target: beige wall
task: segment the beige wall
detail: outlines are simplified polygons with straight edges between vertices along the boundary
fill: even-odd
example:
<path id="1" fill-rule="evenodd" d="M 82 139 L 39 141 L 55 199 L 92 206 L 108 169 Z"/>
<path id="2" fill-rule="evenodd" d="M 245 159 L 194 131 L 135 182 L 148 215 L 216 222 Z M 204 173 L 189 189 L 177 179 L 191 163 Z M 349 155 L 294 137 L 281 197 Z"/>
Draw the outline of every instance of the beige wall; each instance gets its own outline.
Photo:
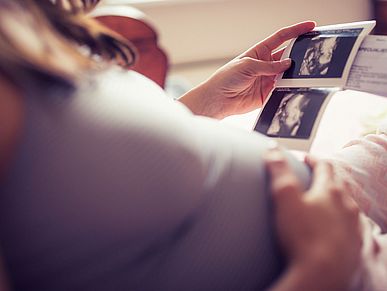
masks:
<path id="1" fill-rule="evenodd" d="M 280 1 L 250 0 L 176 0 L 174 1 L 162 1 L 158 4 L 141 4 L 137 5 L 152 21 L 160 32 L 161 42 L 168 52 L 172 64 L 183 64 L 200 61 L 229 58 L 237 54 L 280 27 L 304 20 L 316 20 L 319 25 L 371 19 L 370 0 L 302 0 Z"/>
<path id="2" fill-rule="evenodd" d="M 224 63 L 280 27 L 300 21 L 309 19 L 317 21 L 321 25 L 371 19 L 371 0 L 280 0 L 274 1 L 258 0 L 109 0 L 102 0 L 102 4 L 132 5 L 143 11 L 159 32 L 162 45 L 167 51 L 172 65 L 169 76 L 183 78 L 193 85 L 197 84 L 205 79 Z"/>

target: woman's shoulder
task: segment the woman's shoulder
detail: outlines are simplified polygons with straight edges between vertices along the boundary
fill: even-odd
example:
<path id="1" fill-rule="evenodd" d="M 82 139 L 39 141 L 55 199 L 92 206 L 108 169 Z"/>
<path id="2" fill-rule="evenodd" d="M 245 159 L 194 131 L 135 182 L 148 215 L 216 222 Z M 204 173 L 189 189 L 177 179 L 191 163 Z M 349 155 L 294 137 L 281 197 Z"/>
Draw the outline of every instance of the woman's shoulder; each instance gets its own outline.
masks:
<path id="1" fill-rule="evenodd" d="M 68 158 L 72 161 L 70 166 L 79 168 L 78 161 L 84 161 L 87 156 L 96 165 L 105 165 L 117 169 L 138 169 L 143 166 L 150 176 L 150 170 L 157 164 L 167 168 L 163 171 L 171 176 L 176 176 L 175 170 L 180 174 L 183 166 L 189 164 L 197 164 L 200 169 L 202 160 L 198 154 L 197 139 L 193 132 L 195 128 L 192 113 L 181 104 L 167 97 L 158 85 L 145 77 L 135 72 L 114 68 L 97 73 L 82 81 L 80 85 L 73 95 L 62 98 L 29 98 L 26 127 L 23 144 L 24 151 L 30 155 L 33 150 L 42 153 L 40 162 L 48 162 L 47 153 L 51 153 L 56 161 L 65 159 L 58 164 L 69 163 Z"/>
<path id="2" fill-rule="evenodd" d="M 125 95 L 133 98 L 137 96 L 141 97 L 145 95 L 149 98 L 166 98 L 167 96 L 161 87 L 153 81 L 145 76 L 132 70 L 128 70 L 115 66 L 114 66 L 89 75 L 82 83 L 81 89 L 86 90 L 93 90 L 102 94 L 106 94 L 110 95 L 114 94 Z"/>
<path id="3" fill-rule="evenodd" d="M 153 115 L 154 119 L 163 114 L 179 116 L 179 114 L 187 115 L 190 111 L 186 107 L 167 96 L 162 88 L 156 83 L 144 76 L 136 72 L 122 69 L 117 67 L 114 67 L 109 69 L 99 72 L 84 80 L 73 98 L 74 105 L 80 109 L 84 110 L 86 115 L 90 115 L 94 112 L 98 112 L 98 115 L 107 117 L 106 121 L 111 121 L 110 118 L 117 119 L 121 118 L 127 120 L 135 118 L 138 121 Z"/>

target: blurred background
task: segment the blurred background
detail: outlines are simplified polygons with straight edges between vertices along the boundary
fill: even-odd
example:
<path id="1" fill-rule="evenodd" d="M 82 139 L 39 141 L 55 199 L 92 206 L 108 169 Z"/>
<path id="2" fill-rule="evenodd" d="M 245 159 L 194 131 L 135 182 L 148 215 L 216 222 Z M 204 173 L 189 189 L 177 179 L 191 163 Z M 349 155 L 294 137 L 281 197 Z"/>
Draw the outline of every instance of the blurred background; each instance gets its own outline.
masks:
<path id="1" fill-rule="evenodd" d="M 387 0 L 303 0 L 281 1 L 247 0 L 102 0 L 94 16 L 103 16 L 98 19 L 133 42 L 140 52 L 140 60 L 133 69 L 149 77 L 165 88 L 168 95 L 172 98 L 177 98 L 194 86 L 208 78 L 213 72 L 225 63 L 281 27 L 305 20 L 315 20 L 319 26 L 340 23 L 377 19 L 377 25 L 374 32 L 378 34 L 387 34 Z M 320 155 L 329 155 L 355 137 L 376 131 L 380 124 L 387 121 L 387 105 L 385 97 L 347 90 L 338 93 L 333 97 L 323 117 L 311 152 Z M 247 114 L 229 117 L 221 121 L 231 126 L 251 130 L 259 111 L 258 109 Z M 141 21 L 119 18 L 126 13 L 130 16 Z M 112 15 L 120 17 L 110 17 L 105 15 Z"/>
<path id="2" fill-rule="evenodd" d="M 386 1 L 358 0 L 303 0 L 281 1 L 246 0 L 104 0 L 102 4 L 109 5 L 129 5 L 143 11 L 147 20 L 158 32 L 161 47 L 166 51 L 169 59 L 169 78 L 180 78 L 181 82 L 186 81 L 194 86 L 206 78 L 217 68 L 246 49 L 276 30 L 281 27 L 305 20 L 315 20 L 320 25 L 374 19 L 375 5 Z"/>

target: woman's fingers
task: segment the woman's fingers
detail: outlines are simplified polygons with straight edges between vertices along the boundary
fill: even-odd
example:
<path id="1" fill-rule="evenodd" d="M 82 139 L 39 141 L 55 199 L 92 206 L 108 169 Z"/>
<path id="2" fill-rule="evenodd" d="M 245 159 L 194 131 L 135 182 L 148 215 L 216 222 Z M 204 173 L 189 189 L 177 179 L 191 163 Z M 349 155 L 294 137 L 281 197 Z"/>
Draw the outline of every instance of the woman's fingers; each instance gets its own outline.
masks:
<path id="1" fill-rule="evenodd" d="M 275 61 L 279 61 L 281 58 L 286 48 L 287 47 L 283 48 L 282 48 L 278 50 L 273 53 L 272 54 L 272 60 Z"/>
<path id="2" fill-rule="evenodd" d="M 308 32 L 313 29 L 316 25 L 316 23 L 312 21 L 307 21 L 305 22 L 297 23 L 297 24 L 282 28 L 258 44 L 258 46 L 262 46 L 266 47 L 271 51 L 277 48 L 285 42 L 291 39 Z"/>
<path id="3" fill-rule="evenodd" d="M 348 211 L 352 213 L 357 217 L 359 210 L 356 204 L 349 195 L 352 191 L 350 183 L 341 177 L 336 175 L 334 169 L 333 165 L 325 161 L 318 161 L 320 162 L 313 161 L 314 165 L 314 179 L 313 184 L 310 191 L 310 195 L 324 195 L 328 194 L 327 198 L 331 199 L 335 204 Z M 321 191 L 321 189 L 325 189 L 325 191 Z M 311 159 L 310 157 L 307 159 Z"/>
<path id="4" fill-rule="evenodd" d="M 313 183 L 308 193 L 309 198 L 320 198 L 325 199 L 331 203 L 333 208 L 337 207 L 343 215 L 348 217 L 357 218 L 359 214 L 359 208 L 350 196 L 353 190 L 349 182 L 336 174 L 334 170 L 334 166 L 330 163 L 326 161 L 320 161 L 309 155 L 305 157 L 306 163 L 313 168 L 314 172 Z"/>
<path id="5" fill-rule="evenodd" d="M 320 195 L 329 192 L 333 193 L 334 192 L 336 193 L 338 189 L 336 189 L 336 185 L 334 181 L 334 173 L 333 166 L 329 163 L 325 161 L 320 161 L 315 163 L 313 167 L 313 182 L 310 191 L 309 191 L 311 195 Z M 328 191 L 322 191 L 322 189 L 326 189 Z"/>
<path id="6" fill-rule="evenodd" d="M 284 71 L 289 68 L 291 64 L 291 60 L 287 59 L 279 61 L 264 61 L 255 59 L 253 58 L 245 57 L 239 60 L 240 64 L 240 69 L 247 74 L 251 76 L 267 76 L 276 75 Z"/>
<path id="7" fill-rule="evenodd" d="M 268 151 L 265 157 L 266 165 L 271 177 L 271 190 L 277 207 L 283 206 L 290 209 L 294 209 L 291 205 L 299 204 L 301 200 L 301 195 L 302 191 L 301 186 L 297 178 L 293 172 L 284 156 L 278 149 Z"/>
<path id="8" fill-rule="evenodd" d="M 308 153 L 305 157 L 305 161 L 307 165 L 308 165 L 312 168 L 314 168 L 316 165 L 318 161 L 315 157 L 309 154 Z"/>
<path id="9" fill-rule="evenodd" d="M 316 23 L 312 21 L 305 21 L 291 26 L 285 27 L 279 30 L 252 48 L 247 51 L 242 57 L 245 56 L 251 57 L 268 61 L 271 60 L 271 52 L 280 46 L 285 42 L 291 39 L 308 32 L 314 29 Z"/>

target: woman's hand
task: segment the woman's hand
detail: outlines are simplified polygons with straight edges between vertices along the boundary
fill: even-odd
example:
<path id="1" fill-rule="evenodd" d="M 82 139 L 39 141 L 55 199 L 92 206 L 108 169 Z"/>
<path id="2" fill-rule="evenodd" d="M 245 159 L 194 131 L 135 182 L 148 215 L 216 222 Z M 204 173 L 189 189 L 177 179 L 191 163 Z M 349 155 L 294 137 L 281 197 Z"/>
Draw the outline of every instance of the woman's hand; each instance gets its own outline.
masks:
<path id="1" fill-rule="evenodd" d="M 307 21 L 291 26 L 283 28 L 234 59 L 225 65 L 206 81 L 180 98 L 180 101 L 189 107 L 195 114 L 208 116 L 218 118 L 223 118 L 230 115 L 245 113 L 260 107 L 274 87 L 276 76 L 290 67 L 291 59 L 280 61 L 283 50 L 272 52 L 287 41 L 311 30 L 315 27 L 315 23 L 311 21 Z"/>
<path id="2" fill-rule="evenodd" d="M 275 220 L 279 242 L 288 260 L 288 270 L 272 290 L 347 290 L 352 276 L 359 264 L 361 245 L 361 239 L 358 209 L 348 195 L 350 191 L 349 186 L 334 175 L 332 166 L 325 162 L 316 162 L 309 159 L 309 163 L 314 171 L 313 183 L 310 189 L 304 193 L 298 180 L 291 170 L 284 157 L 278 150 L 269 152 L 267 156 L 267 166 L 271 176 L 271 187 L 275 208 Z"/>

